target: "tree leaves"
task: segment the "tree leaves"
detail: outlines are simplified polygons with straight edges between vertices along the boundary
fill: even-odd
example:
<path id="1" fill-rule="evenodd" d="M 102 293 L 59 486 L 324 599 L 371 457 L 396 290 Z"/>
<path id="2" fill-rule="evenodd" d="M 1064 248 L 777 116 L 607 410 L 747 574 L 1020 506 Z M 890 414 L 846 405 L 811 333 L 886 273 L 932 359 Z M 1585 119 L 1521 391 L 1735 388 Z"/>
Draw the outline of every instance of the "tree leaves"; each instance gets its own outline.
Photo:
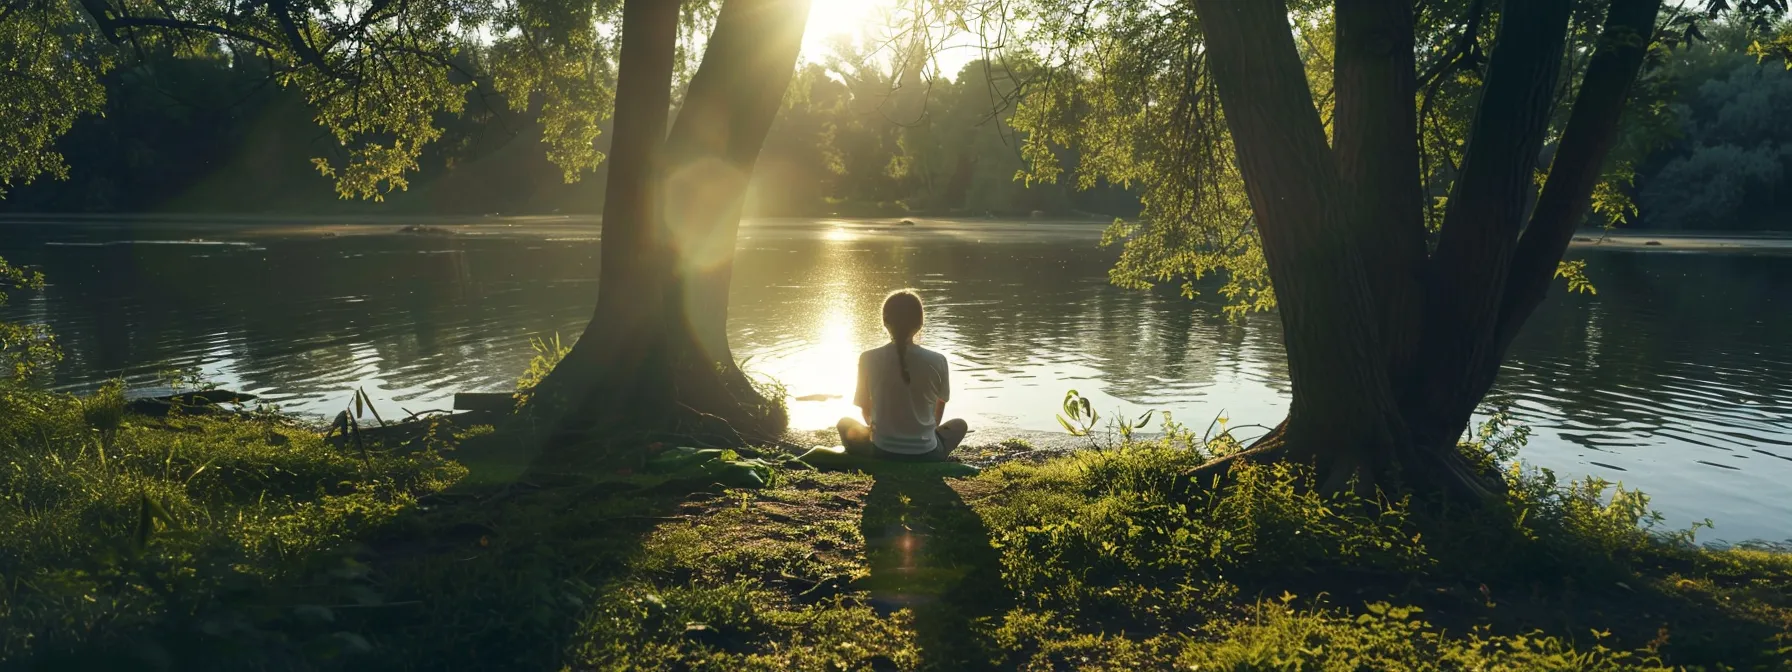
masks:
<path id="1" fill-rule="evenodd" d="M 599 121 L 610 113 L 610 52 L 601 38 L 603 25 L 615 19 L 616 0 L 385 0 L 337 5 L 278 0 L 242 5 L 216 0 L 154 5 L 83 0 L 84 9 L 66 0 L 9 3 L 0 8 L 0 71 L 11 76 L 0 78 L 0 189 L 44 175 L 66 177 L 67 167 L 52 147 L 80 116 L 101 112 L 107 96 L 99 80 L 116 58 L 140 60 L 150 54 L 227 59 L 235 67 L 254 61 L 282 85 L 298 90 L 339 149 L 311 160 L 319 174 L 334 181 L 339 197 L 377 200 L 407 187 L 424 149 L 442 138 L 441 116 L 461 114 L 477 82 L 487 82 L 521 111 L 537 104 L 549 158 L 564 168 L 568 182 L 603 159 L 595 147 Z"/>
<path id="2" fill-rule="evenodd" d="M 62 155 L 54 149 L 56 139 L 67 133 L 79 117 L 100 112 L 104 104 L 104 91 L 98 78 L 111 68 L 112 61 L 96 44 L 86 22 L 68 0 L 0 4 L 0 95 L 0 198 L 4 198 L 9 186 L 32 183 L 40 175 L 65 180 L 68 168 Z"/>

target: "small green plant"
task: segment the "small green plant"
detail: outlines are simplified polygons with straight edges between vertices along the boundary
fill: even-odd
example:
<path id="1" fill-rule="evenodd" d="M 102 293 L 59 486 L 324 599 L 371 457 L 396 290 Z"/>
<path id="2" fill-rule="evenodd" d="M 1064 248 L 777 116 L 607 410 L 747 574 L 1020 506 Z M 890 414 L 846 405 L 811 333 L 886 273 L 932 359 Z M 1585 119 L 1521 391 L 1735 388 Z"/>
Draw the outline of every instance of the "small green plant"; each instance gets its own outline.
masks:
<path id="1" fill-rule="evenodd" d="M 1070 389 L 1066 393 L 1062 403 L 1062 414 L 1055 416 L 1058 422 L 1071 436 L 1084 437 L 1091 437 L 1099 419 L 1099 413 L 1093 409 L 1090 400 L 1074 389 Z"/>
<path id="2" fill-rule="evenodd" d="M 1566 280 L 1568 291 L 1575 293 L 1597 294 L 1597 289 L 1586 274 L 1586 260 L 1575 260 L 1571 261 L 1560 261 L 1553 277 Z"/>
<path id="3" fill-rule="evenodd" d="M 1245 448 L 1245 444 L 1233 434 L 1234 426 L 1230 426 L 1230 419 L 1223 408 L 1214 418 L 1201 438 L 1200 444 L 1210 456 L 1217 457 L 1240 451 Z"/>
<path id="4" fill-rule="evenodd" d="M 169 388 L 174 394 L 178 394 L 189 391 L 207 391 L 216 389 L 220 386 L 215 382 L 205 378 L 203 373 L 196 365 L 187 367 L 172 367 L 164 369 L 158 373 L 158 380 Z"/>
<path id="5" fill-rule="evenodd" d="M 82 420 L 86 425 L 98 438 L 98 454 L 101 464 L 105 464 L 120 430 L 123 426 L 126 407 L 123 381 L 115 379 L 105 383 L 93 394 L 81 400 L 80 404 Z"/>
<path id="6" fill-rule="evenodd" d="M 1528 444 L 1531 428 L 1517 421 L 1508 405 L 1500 405 L 1495 408 L 1486 421 L 1477 428 L 1472 439 L 1463 442 L 1462 447 L 1469 457 L 1479 462 L 1486 471 L 1497 471 L 1515 462 L 1519 452 Z"/>
<path id="7" fill-rule="evenodd" d="M 780 380 L 770 375 L 754 371 L 750 366 L 753 357 L 749 356 L 738 361 L 737 366 L 744 374 L 752 387 L 752 391 L 761 401 L 757 403 L 757 410 L 762 418 L 788 418 L 789 391 L 787 386 Z"/>
<path id="8" fill-rule="evenodd" d="M 339 413 L 324 434 L 324 440 L 339 439 L 341 441 L 352 440 L 364 463 L 372 463 L 361 430 L 360 421 L 370 412 L 382 428 L 386 425 L 363 388 L 357 388 L 354 392 L 348 407 Z"/>
<path id="9" fill-rule="evenodd" d="M 1088 439 L 1093 449 L 1108 449 L 1134 443 L 1137 438 L 1137 432 L 1148 427 L 1161 413 L 1155 409 L 1148 410 L 1135 418 L 1118 415 L 1108 420 L 1105 431 L 1097 431 L 1102 415 L 1093 409 L 1091 400 L 1072 389 L 1067 391 L 1061 406 L 1061 413 L 1055 417 L 1062 428 L 1071 435 Z M 1169 412 L 1161 412 L 1162 420 L 1160 424 L 1165 430 L 1166 439 L 1183 428 L 1171 422 Z"/>
<path id="10" fill-rule="evenodd" d="M 551 340 L 538 337 L 531 337 L 530 345 L 535 354 L 524 373 L 519 379 L 513 396 L 519 409 L 528 405 L 533 399 L 533 392 L 536 386 L 552 372 L 571 350 L 571 347 L 563 344 L 560 336 L 557 332 Z"/>

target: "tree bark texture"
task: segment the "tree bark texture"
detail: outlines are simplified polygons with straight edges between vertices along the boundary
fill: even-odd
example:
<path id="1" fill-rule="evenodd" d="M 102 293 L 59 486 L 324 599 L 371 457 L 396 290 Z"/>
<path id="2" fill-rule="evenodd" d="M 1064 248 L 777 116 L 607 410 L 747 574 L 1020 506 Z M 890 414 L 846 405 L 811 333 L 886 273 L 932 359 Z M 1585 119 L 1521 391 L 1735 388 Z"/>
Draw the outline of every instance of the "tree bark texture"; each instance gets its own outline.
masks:
<path id="1" fill-rule="evenodd" d="M 1527 227 L 1523 218 L 1563 56 L 1570 6 L 1568 0 L 1505 0 L 1464 162 L 1450 197 L 1436 251 L 1428 255 L 1419 167 L 1412 4 L 1398 0 L 1339 0 L 1336 5 L 1335 118 L 1333 145 L 1327 148 L 1282 1 L 1195 0 L 1215 78 L 1260 230 L 1283 321 L 1293 394 L 1289 416 L 1265 442 L 1196 472 L 1220 476 L 1231 462 L 1289 458 L 1315 464 L 1324 488 L 1339 489 L 1346 482 L 1414 488 L 1479 499 L 1498 492 L 1498 477 L 1477 472 L 1456 446 L 1518 328 L 1541 301 L 1576 224 L 1581 220 L 1614 136 L 1626 94 L 1641 65 L 1661 0 L 1614 0 L 1543 191 Z"/>
<path id="2" fill-rule="evenodd" d="M 734 253 L 746 189 L 758 156 L 793 75 L 809 10 L 810 0 L 732 0 L 723 6 L 703 59 L 691 83 L 668 142 L 669 189 L 678 196 L 667 213 L 670 237 L 680 254 L 683 302 L 701 353 L 719 366 L 730 384 L 737 387 L 746 382 L 730 351 L 725 329 Z"/>
<path id="3" fill-rule="evenodd" d="M 1470 383 L 1491 349 L 1501 299 L 1528 199 L 1533 190 L 1533 171 L 1546 132 L 1564 47 L 1571 3 L 1566 0 L 1509 0 L 1503 4 L 1500 23 L 1466 152 L 1446 209 L 1438 247 L 1432 256 L 1421 352 L 1424 373 L 1409 397 L 1426 422 L 1416 427 L 1422 442 L 1442 446 L 1456 443 L 1485 390 L 1473 391 Z"/>
<path id="4" fill-rule="evenodd" d="M 676 0 L 627 0 L 624 6 L 612 143 L 603 216 L 598 300 L 590 322 L 565 358 L 539 385 L 536 395 L 557 407 L 563 414 L 584 417 L 602 410 L 621 417 L 665 402 L 666 388 L 650 374 L 663 365 L 663 303 L 656 300 L 665 287 L 663 244 L 659 241 L 663 157 L 680 6 Z"/>
<path id="5" fill-rule="evenodd" d="M 1290 412 L 1282 433 L 1285 444 L 1298 458 L 1337 464 L 1322 469 L 1343 478 L 1380 470 L 1369 463 L 1388 456 L 1380 448 L 1409 443 L 1388 376 L 1387 354 L 1378 324 L 1379 309 L 1360 249 L 1342 205 L 1339 174 L 1310 94 L 1282 1 L 1262 1 L 1196 0 L 1210 52 L 1212 74 L 1219 90 L 1247 190 L 1258 221 L 1271 277 L 1278 296 L 1293 391 Z"/>
<path id="6" fill-rule="evenodd" d="M 605 209 L 598 304 L 590 323 L 567 357 L 543 382 L 537 397 L 554 399 L 562 434 L 613 430 L 620 426 L 646 431 L 665 430 L 679 418 L 702 426 L 701 431 L 724 441 L 771 437 L 783 429 L 784 418 L 754 392 L 728 352 L 725 329 L 727 291 L 746 182 L 793 71 L 808 10 L 808 0 L 729 0 L 724 6 L 669 136 L 666 125 L 678 5 L 677 0 L 631 0 L 626 4 L 610 175 Z"/>
<path id="7" fill-rule="evenodd" d="M 1378 325 L 1387 353 L 1390 379 L 1397 388 L 1410 382 L 1424 295 L 1417 280 L 1423 277 L 1426 248 L 1416 109 L 1411 102 L 1417 94 L 1413 3 L 1403 0 L 1339 0 L 1335 6 L 1334 107 L 1333 145 L 1351 229 L 1370 276 L 1370 284 L 1378 305 Z"/>

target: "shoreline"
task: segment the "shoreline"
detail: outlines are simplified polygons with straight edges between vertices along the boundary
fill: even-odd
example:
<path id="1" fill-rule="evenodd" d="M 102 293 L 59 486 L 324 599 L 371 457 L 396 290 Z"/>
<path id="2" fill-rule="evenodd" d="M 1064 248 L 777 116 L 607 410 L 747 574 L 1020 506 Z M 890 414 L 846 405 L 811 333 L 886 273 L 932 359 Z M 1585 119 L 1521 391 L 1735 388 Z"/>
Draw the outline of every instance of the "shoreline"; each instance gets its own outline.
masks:
<path id="1" fill-rule="evenodd" d="M 0 213 L 0 226 L 58 226 L 118 228 L 145 225 L 187 230 L 200 229 L 216 233 L 230 230 L 266 233 L 272 228 L 290 234 L 352 233 L 357 235 L 406 233 L 378 229 L 387 226 L 421 226 L 447 233 L 473 233 L 485 228 L 515 232 L 520 227 L 554 229 L 564 227 L 581 229 L 601 224 L 601 216 L 586 214 L 480 215 L 439 215 L 397 214 L 389 215 L 335 214 L 320 215 L 245 213 L 237 214 L 187 213 L 77 214 L 63 213 Z M 1583 229 L 1575 233 L 1569 247 L 1579 249 L 1739 252 L 1748 253 L 1792 253 L 1792 231 L 1668 231 Z M 1030 224 L 1077 225 L 1105 224 L 1105 220 L 1067 217 L 1019 218 L 949 217 L 910 215 L 906 219 L 935 228 L 943 227 Z M 742 223 L 764 225 L 851 223 L 894 225 L 905 217 L 767 216 L 744 218 Z"/>
<path id="2" fill-rule="evenodd" d="M 1608 232 L 1595 230 L 1577 232 L 1570 244 L 1571 249 L 1607 249 L 1629 251 L 1646 251 L 1770 253 L 1792 253 L 1792 232 L 1722 232 L 1698 233 L 1631 231 L 1616 231 Z"/>

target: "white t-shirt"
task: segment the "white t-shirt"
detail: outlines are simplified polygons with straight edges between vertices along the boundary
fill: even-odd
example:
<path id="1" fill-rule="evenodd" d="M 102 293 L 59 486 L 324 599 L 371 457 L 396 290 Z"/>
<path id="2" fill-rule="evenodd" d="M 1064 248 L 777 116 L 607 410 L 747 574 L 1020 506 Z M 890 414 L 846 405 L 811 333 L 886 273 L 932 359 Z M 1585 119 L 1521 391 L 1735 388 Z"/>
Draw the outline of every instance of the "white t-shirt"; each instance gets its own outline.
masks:
<path id="1" fill-rule="evenodd" d="M 873 443 L 882 450 L 904 454 L 924 454 L 938 448 L 936 407 L 939 402 L 949 400 L 949 377 L 947 359 L 941 354 L 913 344 L 907 346 L 905 354 L 910 383 L 903 381 L 895 343 L 891 343 L 861 353 L 854 404 L 868 411 L 873 427 Z"/>

